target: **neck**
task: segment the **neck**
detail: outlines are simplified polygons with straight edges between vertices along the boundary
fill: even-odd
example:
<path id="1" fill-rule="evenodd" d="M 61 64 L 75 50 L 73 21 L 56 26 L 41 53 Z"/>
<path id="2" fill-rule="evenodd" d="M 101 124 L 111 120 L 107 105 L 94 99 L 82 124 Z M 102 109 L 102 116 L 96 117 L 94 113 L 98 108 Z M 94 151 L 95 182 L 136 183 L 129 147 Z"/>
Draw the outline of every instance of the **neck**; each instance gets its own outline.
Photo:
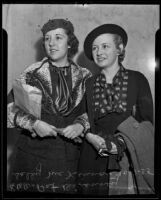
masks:
<path id="1" fill-rule="evenodd" d="M 101 71 L 105 74 L 106 80 L 107 83 L 112 83 L 113 79 L 113 78 L 116 74 L 120 68 L 121 67 L 117 64 L 114 65 L 108 68 L 105 68 Z"/>
<path id="2" fill-rule="evenodd" d="M 56 61 L 50 60 L 52 64 L 56 66 L 57 67 L 61 67 L 68 66 L 69 65 L 69 61 L 68 60 L 58 61 L 60 62 Z"/>

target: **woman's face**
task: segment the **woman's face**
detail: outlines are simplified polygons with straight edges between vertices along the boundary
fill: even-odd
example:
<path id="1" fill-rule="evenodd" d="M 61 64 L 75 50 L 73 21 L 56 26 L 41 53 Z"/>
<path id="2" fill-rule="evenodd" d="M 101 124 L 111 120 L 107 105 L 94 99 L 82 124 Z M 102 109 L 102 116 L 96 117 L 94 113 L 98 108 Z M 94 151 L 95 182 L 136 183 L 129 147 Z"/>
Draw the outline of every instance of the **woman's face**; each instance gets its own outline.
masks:
<path id="1" fill-rule="evenodd" d="M 58 28 L 54 30 L 52 30 L 50 31 L 45 34 L 44 39 L 44 44 L 47 55 L 52 61 L 57 63 L 58 64 L 66 64 L 68 55 L 68 37 L 64 29 L 62 28 Z"/>
<path id="2" fill-rule="evenodd" d="M 114 40 L 114 35 L 112 34 L 106 33 L 98 36 L 93 42 L 92 49 L 92 53 L 94 61 L 100 68 L 105 68 L 113 66 L 116 63 L 118 63 L 118 49 L 116 47 Z"/>

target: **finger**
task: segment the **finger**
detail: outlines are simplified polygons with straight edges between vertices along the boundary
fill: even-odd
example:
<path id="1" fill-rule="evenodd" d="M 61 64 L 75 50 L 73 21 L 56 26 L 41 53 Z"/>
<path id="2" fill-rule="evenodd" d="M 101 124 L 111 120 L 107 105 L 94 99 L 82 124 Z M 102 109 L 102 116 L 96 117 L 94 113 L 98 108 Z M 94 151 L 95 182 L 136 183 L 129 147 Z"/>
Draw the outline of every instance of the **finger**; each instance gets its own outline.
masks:
<path id="1" fill-rule="evenodd" d="M 101 146 L 103 148 L 107 148 L 105 143 L 102 143 Z"/>
<path id="2" fill-rule="evenodd" d="M 82 139 L 78 137 L 77 136 L 74 140 L 75 142 L 82 143 Z"/>
<path id="3" fill-rule="evenodd" d="M 105 140 L 101 139 L 98 140 L 102 145 L 105 144 Z"/>
<path id="4" fill-rule="evenodd" d="M 105 142 L 104 138 L 97 135 L 96 134 L 96 138 L 100 141 L 102 141 L 102 143 Z"/>
<path id="5" fill-rule="evenodd" d="M 110 153 L 113 154 L 117 154 L 117 150 L 111 150 Z"/>
<path id="6" fill-rule="evenodd" d="M 72 139 L 77 138 L 77 135 L 74 134 L 73 136 L 72 134 L 70 138 Z"/>
<path id="7" fill-rule="evenodd" d="M 31 135 L 34 139 L 37 135 L 36 133 L 32 133 Z"/>
<path id="8" fill-rule="evenodd" d="M 70 138 L 73 139 L 77 137 L 78 135 L 76 131 L 72 131 L 69 135 Z"/>
<path id="9" fill-rule="evenodd" d="M 97 141 L 95 141 L 95 143 L 97 147 L 98 148 L 102 148 L 102 143 Z"/>
<path id="10" fill-rule="evenodd" d="M 76 134 L 72 135 L 70 138 L 72 139 L 80 137 Z"/>
<path id="11" fill-rule="evenodd" d="M 57 132 L 53 131 L 52 130 L 52 135 L 56 137 L 57 136 Z"/>
<path id="12" fill-rule="evenodd" d="M 100 148 L 101 147 L 97 144 L 96 143 L 95 147 L 98 151 Z"/>
<path id="13" fill-rule="evenodd" d="M 57 132 L 55 130 L 51 129 L 49 132 L 49 135 L 52 136 L 57 136 Z"/>
<path id="14" fill-rule="evenodd" d="M 64 135 L 63 130 L 63 128 L 56 128 L 55 131 L 61 135 Z"/>
<path id="15" fill-rule="evenodd" d="M 69 127 L 65 128 L 62 130 L 63 135 L 65 135 L 71 132 L 73 130 Z"/>
<path id="16" fill-rule="evenodd" d="M 112 147 L 112 148 L 110 152 L 110 153 L 117 154 L 117 149 L 116 145 L 112 142 L 111 141 Z"/>
<path id="17" fill-rule="evenodd" d="M 52 132 L 57 133 L 55 134 L 60 133 L 60 130 L 55 127 L 51 126 L 50 129 L 51 127 Z"/>
<path id="18" fill-rule="evenodd" d="M 80 136 L 83 137 L 84 137 L 84 134 L 82 132 Z"/>
<path id="19" fill-rule="evenodd" d="M 55 131 L 57 131 L 57 128 L 55 126 L 51 125 L 49 126 Z"/>
<path id="20" fill-rule="evenodd" d="M 75 136 L 74 133 L 75 132 L 70 132 L 66 134 L 65 133 L 65 137 L 70 138 L 70 139 Z"/>
<path id="21" fill-rule="evenodd" d="M 67 130 L 63 130 L 63 135 L 67 137 L 68 136 L 71 134 L 72 134 L 73 130 L 69 129 L 65 129 Z"/>

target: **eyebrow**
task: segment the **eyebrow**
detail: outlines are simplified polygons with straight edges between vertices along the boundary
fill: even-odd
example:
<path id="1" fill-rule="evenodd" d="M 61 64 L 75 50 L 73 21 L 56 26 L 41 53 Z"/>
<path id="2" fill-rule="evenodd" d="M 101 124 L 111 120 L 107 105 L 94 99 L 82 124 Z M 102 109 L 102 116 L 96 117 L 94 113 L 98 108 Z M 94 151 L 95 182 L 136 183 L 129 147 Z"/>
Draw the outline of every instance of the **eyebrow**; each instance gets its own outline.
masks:
<path id="1" fill-rule="evenodd" d="M 105 42 L 103 43 L 101 43 L 101 45 L 106 44 L 110 45 L 112 43 Z M 99 46 L 97 44 L 93 44 L 92 46 Z"/>
<path id="2" fill-rule="evenodd" d="M 62 33 L 57 33 L 56 35 L 64 36 L 66 35 Z"/>
<path id="3" fill-rule="evenodd" d="M 63 36 L 64 38 L 65 34 L 61 33 L 54 34 L 57 36 Z M 47 34 L 46 34 L 45 36 L 52 36 Z"/>

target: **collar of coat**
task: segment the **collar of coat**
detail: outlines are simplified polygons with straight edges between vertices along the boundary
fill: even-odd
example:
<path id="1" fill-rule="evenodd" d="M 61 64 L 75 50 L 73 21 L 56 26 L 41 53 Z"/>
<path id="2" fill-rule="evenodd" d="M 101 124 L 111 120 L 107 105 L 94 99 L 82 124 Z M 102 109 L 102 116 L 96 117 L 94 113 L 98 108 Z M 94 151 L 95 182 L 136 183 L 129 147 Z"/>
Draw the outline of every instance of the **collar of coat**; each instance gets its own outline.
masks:
<path id="1" fill-rule="evenodd" d="M 73 109 L 80 103 L 82 99 L 85 92 L 85 83 L 88 78 L 92 76 L 91 72 L 87 69 L 82 67 L 73 62 L 71 62 L 71 68 L 72 86 L 72 91 L 71 95 L 73 100 Z M 46 86 L 47 92 L 50 94 L 48 95 L 52 94 L 52 88 L 51 77 L 50 73 L 49 66 L 48 58 L 46 56 L 42 61 L 35 63 L 31 65 L 21 74 L 20 78 L 22 83 L 26 83 L 26 74 L 31 73 L 35 73 L 36 77 L 38 77 L 41 82 Z"/>

